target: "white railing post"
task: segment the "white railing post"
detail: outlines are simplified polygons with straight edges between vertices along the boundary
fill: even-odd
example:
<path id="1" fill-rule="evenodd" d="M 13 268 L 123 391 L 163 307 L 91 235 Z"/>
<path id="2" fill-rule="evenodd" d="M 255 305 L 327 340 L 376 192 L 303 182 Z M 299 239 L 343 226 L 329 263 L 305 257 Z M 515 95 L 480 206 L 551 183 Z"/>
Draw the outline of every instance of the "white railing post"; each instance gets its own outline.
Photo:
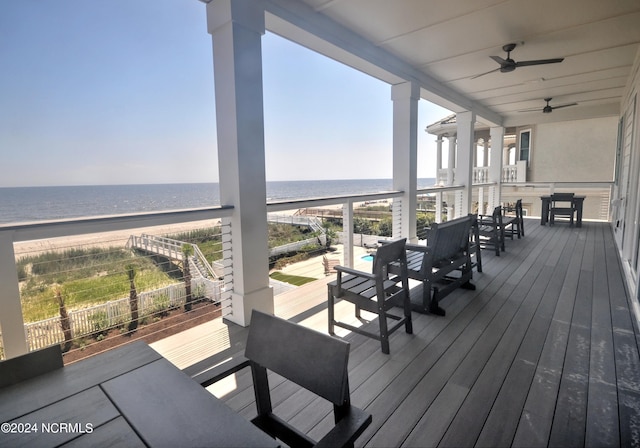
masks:
<path id="1" fill-rule="evenodd" d="M 527 174 L 526 176 L 527 168 L 527 162 L 523 160 L 521 161 L 517 161 L 516 164 L 516 177 L 515 181 L 521 183 L 526 182 L 527 180 Z"/>
<path id="2" fill-rule="evenodd" d="M 353 248 L 354 244 L 353 221 L 353 201 L 350 200 L 343 204 L 343 254 L 344 258 L 343 262 L 346 267 L 354 267 L 354 253 Z"/>
<path id="3" fill-rule="evenodd" d="M 15 254 L 13 246 L 13 232 L 9 231 L 0 232 L 0 286 L 0 323 L 5 359 L 15 357 L 24 354 L 28 352 L 28 347 L 24 324 L 20 299 L 19 282 L 15 259 Z"/>

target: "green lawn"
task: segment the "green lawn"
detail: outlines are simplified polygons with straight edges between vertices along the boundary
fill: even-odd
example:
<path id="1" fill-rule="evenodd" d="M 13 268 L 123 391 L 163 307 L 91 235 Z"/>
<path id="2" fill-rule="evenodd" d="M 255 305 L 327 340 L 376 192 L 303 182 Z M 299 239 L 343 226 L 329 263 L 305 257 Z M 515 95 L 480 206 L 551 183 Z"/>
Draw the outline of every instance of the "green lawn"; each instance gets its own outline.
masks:
<path id="1" fill-rule="evenodd" d="M 269 275 L 272 279 L 288 283 L 296 286 L 300 286 L 307 283 L 317 280 L 316 278 L 291 275 L 285 274 L 279 271 L 276 271 Z"/>
<path id="2" fill-rule="evenodd" d="M 18 274 L 21 281 L 20 291 L 23 315 L 26 322 L 32 322 L 59 315 L 59 311 L 55 293 L 56 289 L 60 289 L 68 311 L 110 301 L 128 297 L 130 286 L 127 274 L 127 265 L 134 264 L 137 270 L 135 282 L 138 293 L 180 282 L 176 273 L 161 269 L 150 258 L 133 255 L 131 251 L 121 248 L 105 248 L 75 249 L 56 252 L 48 252 L 20 260 L 18 264 Z"/>
<path id="3" fill-rule="evenodd" d="M 63 283 L 62 292 L 67 310 L 81 308 L 114 300 L 129 297 L 129 281 L 126 273 L 122 271 L 103 276 L 70 280 Z M 33 291 L 29 294 L 23 294 L 22 299 L 23 316 L 26 322 L 32 322 L 56 316 L 59 312 L 58 305 L 55 296 L 55 285 L 42 285 L 37 292 Z M 155 289 L 177 282 L 158 270 L 149 269 L 139 272 L 135 280 L 137 292 Z"/>

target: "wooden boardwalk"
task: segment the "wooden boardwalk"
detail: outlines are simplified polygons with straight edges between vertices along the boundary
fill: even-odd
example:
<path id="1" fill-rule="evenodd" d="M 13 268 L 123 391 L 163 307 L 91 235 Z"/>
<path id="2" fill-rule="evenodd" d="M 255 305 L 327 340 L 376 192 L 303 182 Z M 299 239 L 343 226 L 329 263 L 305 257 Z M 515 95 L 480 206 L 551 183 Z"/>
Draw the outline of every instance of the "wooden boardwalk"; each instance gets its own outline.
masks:
<path id="1" fill-rule="evenodd" d="M 525 221 L 526 238 L 507 242 L 507 251 L 497 258 L 491 251 L 483 251 L 484 273 L 473 273 L 477 291 L 457 290 L 440 303 L 447 311 L 446 317 L 414 314 L 414 335 L 408 335 L 399 330 L 390 337 L 391 355 L 381 354 L 379 342 L 352 333 L 340 334 L 351 343 L 350 378 L 352 402 L 373 414 L 373 423 L 356 444 L 370 447 L 423 446 L 640 446 L 640 383 L 639 334 L 630 309 L 609 224 L 586 222 L 580 230 L 560 223 L 550 229 L 530 220 Z M 315 438 L 333 425 L 330 407 L 284 380 L 272 378 L 274 411 Z M 326 282 L 320 281 L 277 297 L 276 314 L 326 332 Z M 228 382 L 212 386 L 211 391 L 224 398 L 231 407 L 250 419 L 255 413 L 249 372 L 241 372 Z M 219 354 L 221 360 L 241 350 L 247 330 L 229 324 L 226 336 L 229 340 Z M 340 313 L 352 313 L 346 303 Z M 411 293 L 421 294 L 419 285 Z M 162 353 L 171 359 L 171 352 Z"/>

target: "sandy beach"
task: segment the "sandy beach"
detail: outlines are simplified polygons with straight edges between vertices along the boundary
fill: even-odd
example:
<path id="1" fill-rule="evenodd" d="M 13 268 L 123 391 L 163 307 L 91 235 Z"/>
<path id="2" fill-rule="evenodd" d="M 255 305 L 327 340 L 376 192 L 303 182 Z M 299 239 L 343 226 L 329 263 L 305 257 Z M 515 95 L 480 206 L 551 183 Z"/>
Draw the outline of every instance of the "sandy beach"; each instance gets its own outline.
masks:
<path id="1" fill-rule="evenodd" d="M 218 224 L 219 220 L 213 220 L 209 221 L 199 221 L 187 223 L 139 228 L 127 230 L 61 237 L 38 240 L 34 240 L 14 243 L 14 251 L 17 259 L 28 256 L 50 251 L 59 251 L 71 248 L 101 247 L 124 246 L 131 235 L 152 234 L 152 235 L 161 236 L 180 233 L 193 230 L 208 228 Z"/>
<path id="2" fill-rule="evenodd" d="M 219 219 L 214 220 L 198 221 L 169 225 L 148 227 L 117 231 L 96 233 L 81 235 L 69 236 L 37 240 L 23 241 L 14 243 L 14 251 L 17 259 L 21 258 L 25 256 L 34 255 L 49 251 L 58 251 L 70 248 L 85 247 L 101 247 L 124 246 L 131 235 L 152 234 L 150 235 L 162 236 L 206 228 L 218 225 Z M 272 214 L 279 215 L 293 215 L 297 210 L 280 211 Z M 343 207 L 339 206 L 328 206 L 324 207 L 325 210 L 338 211 Z"/>

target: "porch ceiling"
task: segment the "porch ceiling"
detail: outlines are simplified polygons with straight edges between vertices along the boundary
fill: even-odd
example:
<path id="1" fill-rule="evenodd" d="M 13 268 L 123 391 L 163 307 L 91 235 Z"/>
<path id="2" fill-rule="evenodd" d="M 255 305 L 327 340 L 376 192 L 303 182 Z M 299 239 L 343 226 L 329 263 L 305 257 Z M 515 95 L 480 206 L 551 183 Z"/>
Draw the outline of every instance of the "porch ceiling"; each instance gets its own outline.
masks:
<path id="1" fill-rule="evenodd" d="M 640 46 L 640 0 L 537 0 L 423 0 L 302 0 L 305 5 L 289 0 L 267 0 L 269 12 L 279 17 L 267 21 L 268 29 L 393 84 L 408 78 L 418 79 L 429 88 L 423 92 L 425 98 L 456 111 L 472 106 L 480 117 L 490 122 L 499 117 L 506 126 L 619 114 L 621 98 Z M 510 56 L 516 61 L 564 57 L 563 63 L 519 68 L 511 73 L 495 72 L 473 79 L 477 75 L 499 67 L 489 56 L 507 57 L 501 47 L 509 42 L 519 44 Z M 400 62 L 407 64 L 396 71 L 372 67 L 374 61 L 385 61 Z M 552 97 L 551 106 L 574 103 L 579 105 L 556 110 L 549 114 L 541 113 L 547 97 Z M 334 37 L 330 44 L 308 36 L 318 34 L 317 26 L 322 23 L 325 34 Z M 530 108 L 540 108 L 535 112 L 518 112 Z M 353 47 L 359 48 L 354 57 Z M 279 13 L 286 10 L 286 17 Z M 286 26 L 280 19 L 288 21 Z"/>

